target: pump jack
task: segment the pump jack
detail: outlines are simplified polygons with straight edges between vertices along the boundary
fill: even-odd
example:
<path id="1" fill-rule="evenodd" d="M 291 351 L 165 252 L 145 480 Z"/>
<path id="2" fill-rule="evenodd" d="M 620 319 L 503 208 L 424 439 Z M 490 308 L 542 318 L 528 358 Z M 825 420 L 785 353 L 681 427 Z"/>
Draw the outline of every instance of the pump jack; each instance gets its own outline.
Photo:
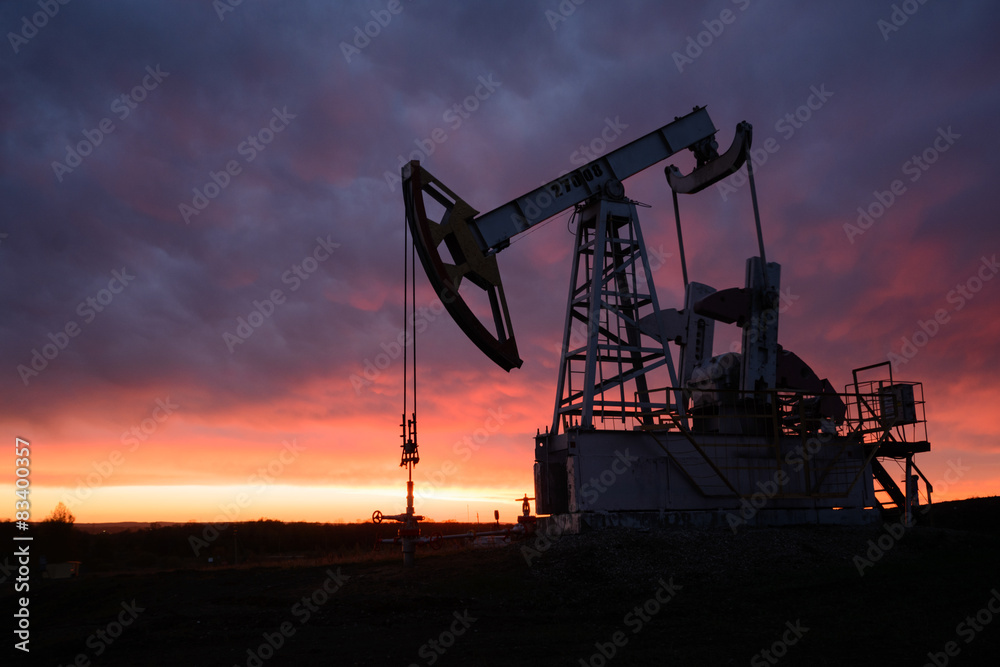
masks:
<path id="1" fill-rule="evenodd" d="M 538 514 L 568 514 L 574 527 L 656 521 L 710 523 L 867 522 L 892 503 L 909 517 L 918 494 L 912 454 L 928 450 L 921 384 L 884 378 L 859 383 L 856 369 L 853 383 L 840 394 L 797 356 L 778 345 L 780 265 L 766 260 L 749 153 L 753 128 L 744 121 L 737 126 L 731 148 L 719 155 L 715 128 L 703 106 L 642 137 L 482 215 L 413 160 L 401 168 L 406 218 L 414 244 L 432 287 L 459 327 L 495 364 L 508 371 L 522 366 L 496 258 L 515 236 L 572 207 L 577 227 L 552 425 L 536 436 L 534 475 Z M 760 254 L 746 260 L 745 287 L 720 290 L 688 279 L 677 195 L 694 194 L 738 171 L 746 162 Z M 669 165 L 664 171 L 673 196 L 685 296 L 683 309 L 660 308 L 634 202 L 626 197 L 623 180 L 687 148 L 697 163 L 688 175 Z M 735 324 L 743 330 L 740 350 L 712 356 L 715 324 Z M 907 492 L 904 496 L 879 462 L 886 457 L 907 459 Z M 485 291 L 490 306 L 487 321 L 481 321 L 463 296 L 463 289 Z M 428 196 L 444 211 L 438 221 L 428 218 L 424 197 Z M 874 480 L 893 501 L 878 500 Z"/>

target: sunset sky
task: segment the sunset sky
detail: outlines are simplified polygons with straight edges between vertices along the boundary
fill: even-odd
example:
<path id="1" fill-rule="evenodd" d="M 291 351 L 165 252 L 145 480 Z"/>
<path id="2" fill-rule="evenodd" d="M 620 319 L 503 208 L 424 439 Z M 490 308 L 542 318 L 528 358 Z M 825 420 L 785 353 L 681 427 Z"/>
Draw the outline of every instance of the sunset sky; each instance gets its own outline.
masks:
<path id="1" fill-rule="evenodd" d="M 896 378 L 924 382 L 931 452 L 916 459 L 942 500 L 1000 494 L 1000 309 L 997 122 L 1000 117 L 1000 7 L 990 2 L 636 2 L 263 2 L 49 2 L 3 2 L 0 17 L 6 44 L 0 48 L 0 187 L 4 211 L 0 225 L 0 424 L 10 446 L 18 436 L 31 442 L 32 519 L 42 520 L 62 499 L 80 522 L 255 520 L 351 521 L 405 509 L 405 471 L 398 467 L 400 442 L 403 212 L 398 167 L 412 157 L 478 210 L 488 211 L 574 167 L 575 152 L 613 150 L 704 104 L 724 150 L 740 120 L 753 124 L 757 186 L 768 259 L 782 264 L 782 285 L 795 298 L 781 318 L 779 340 L 842 390 L 854 368 L 897 356 Z M 572 246 L 565 215 L 516 241 L 498 257 L 524 366 L 507 374 L 482 355 L 441 309 L 421 272 L 418 278 L 421 463 L 417 467 L 418 511 L 438 520 L 517 515 L 516 497 L 532 492 L 533 435 L 551 421 Z M 690 278 L 720 288 L 743 285 L 744 261 L 757 251 L 748 187 L 716 187 L 681 201 Z M 665 162 L 625 182 L 628 196 L 652 206 L 639 212 L 647 244 L 666 258 L 654 273 L 662 305 L 681 307 L 682 284 Z M 13 498 L 0 508 L 0 518 L 13 518 Z M 12 456 L 2 475 L 13 480 Z"/>

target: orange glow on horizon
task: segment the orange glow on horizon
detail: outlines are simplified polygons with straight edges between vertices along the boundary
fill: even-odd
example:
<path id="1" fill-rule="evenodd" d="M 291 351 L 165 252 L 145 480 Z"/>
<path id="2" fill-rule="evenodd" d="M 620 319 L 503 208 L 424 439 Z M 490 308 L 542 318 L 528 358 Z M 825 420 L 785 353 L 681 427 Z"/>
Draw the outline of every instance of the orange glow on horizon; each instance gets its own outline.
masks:
<path id="1" fill-rule="evenodd" d="M 275 485 L 264 488 L 244 485 L 222 486 L 112 486 L 96 488 L 82 501 L 72 495 L 73 489 L 62 487 L 32 487 L 32 521 L 42 521 L 59 502 L 64 502 L 78 523 L 155 522 L 174 522 L 225 523 L 251 521 L 263 518 L 291 522 L 347 523 L 370 520 L 373 512 L 378 510 L 385 514 L 402 514 L 406 508 L 406 481 L 402 479 L 397 487 L 323 487 L 288 485 Z M 513 522 L 520 513 L 520 502 L 514 499 L 532 491 L 528 486 L 514 487 L 484 488 L 452 487 L 437 493 L 434 489 L 414 489 L 414 510 L 432 521 L 474 521 L 478 512 L 483 521 L 492 523 L 493 511 L 499 509 L 502 522 Z"/>
<path id="2" fill-rule="evenodd" d="M 112 486 L 94 489 L 83 501 L 74 499 L 71 487 L 32 487 L 32 521 L 44 520 L 60 501 L 65 503 L 78 523 L 171 522 L 226 523 L 269 519 L 287 522 L 350 523 L 370 520 L 375 509 L 387 514 L 405 513 L 406 497 L 405 479 L 396 486 L 361 486 L 325 487 L 278 484 L 264 488 L 242 485 Z M 533 495 L 530 478 L 526 476 L 522 485 L 484 488 L 449 487 L 439 490 L 415 487 L 414 500 L 415 511 L 434 521 L 475 521 L 477 512 L 484 523 L 492 523 L 493 511 L 499 509 L 501 521 L 513 522 L 520 513 L 520 497 L 526 492 Z M 998 495 L 997 485 L 989 479 L 963 479 L 951 486 L 943 480 L 954 475 L 936 480 L 932 499 L 935 503 Z"/>

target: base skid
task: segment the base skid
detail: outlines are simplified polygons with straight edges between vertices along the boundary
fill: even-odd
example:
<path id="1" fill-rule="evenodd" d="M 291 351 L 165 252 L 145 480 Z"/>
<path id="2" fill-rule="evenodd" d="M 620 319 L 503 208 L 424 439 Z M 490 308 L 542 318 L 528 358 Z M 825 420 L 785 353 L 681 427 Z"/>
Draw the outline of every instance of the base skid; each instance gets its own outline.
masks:
<path id="1" fill-rule="evenodd" d="M 738 529 L 747 526 L 756 528 L 801 525 L 841 525 L 850 526 L 873 525 L 882 521 L 881 511 L 871 508 L 846 508 L 842 509 L 785 509 L 763 510 L 744 520 L 737 510 L 647 511 L 581 512 L 546 516 L 538 518 L 538 534 L 578 534 L 610 528 L 623 528 L 645 530 L 669 528 L 698 529 Z"/>
<path id="2" fill-rule="evenodd" d="M 714 516 L 736 514 L 747 524 L 754 520 L 778 523 L 842 522 L 841 518 L 876 506 L 869 463 L 860 443 L 843 437 L 733 436 L 643 430 L 621 431 L 572 429 L 564 434 L 536 436 L 535 489 L 537 513 L 552 515 L 614 516 L 619 519 L 593 519 L 598 522 L 618 521 L 622 517 L 652 513 L 664 521 L 712 525 Z"/>

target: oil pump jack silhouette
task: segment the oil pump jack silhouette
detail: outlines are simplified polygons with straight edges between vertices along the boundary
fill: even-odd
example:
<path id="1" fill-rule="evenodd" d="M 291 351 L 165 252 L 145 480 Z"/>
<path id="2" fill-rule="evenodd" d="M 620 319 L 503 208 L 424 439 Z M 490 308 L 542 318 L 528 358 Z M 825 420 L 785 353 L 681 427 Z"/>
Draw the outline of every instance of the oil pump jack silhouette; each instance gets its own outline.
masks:
<path id="1" fill-rule="evenodd" d="M 435 292 L 461 330 L 490 359 L 508 372 L 522 365 L 496 258 L 514 238 L 571 207 L 576 233 L 551 424 L 535 436 L 534 483 L 537 514 L 558 517 L 573 530 L 614 525 L 684 524 L 737 526 L 794 523 L 866 523 L 894 511 L 910 522 L 921 495 L 929 502 L 932 488 L 912 458 L 928 449 L 922 384 L 895 379 L 887 362 L 852 369 L 853 381 L 841 392 L 778 342 L 781 266 L 766 259 L 750 152 L 753 127 L 739 122 L 730 148 L 719 154 L 715 127 L 704 106 L 634 141 L 482 215 L 414 160 L 401 168 L 406 219 L 416 253 Z M 758 252 L 745 261 L 745 285 L 720 289 L 688 279 L 678 195 L 692 195 L 736 173 L 746 164 Z M 685 300 L 680 308 L 661 308 L 634 201 L 627 197 L 624 180 L 686 149 L 694 155 L 696 165 L 688 175 L 671 165 L 664 170 L 673 200 Z M 716 328 L 733 324 L 741 330 L 739 347 L 718 354 L 713 348 Z M 906 463 L 902 489 L 885 466 L 889 460 Z M 469 304 L 485 300 L 489 305 L 482 320 Z"/>

